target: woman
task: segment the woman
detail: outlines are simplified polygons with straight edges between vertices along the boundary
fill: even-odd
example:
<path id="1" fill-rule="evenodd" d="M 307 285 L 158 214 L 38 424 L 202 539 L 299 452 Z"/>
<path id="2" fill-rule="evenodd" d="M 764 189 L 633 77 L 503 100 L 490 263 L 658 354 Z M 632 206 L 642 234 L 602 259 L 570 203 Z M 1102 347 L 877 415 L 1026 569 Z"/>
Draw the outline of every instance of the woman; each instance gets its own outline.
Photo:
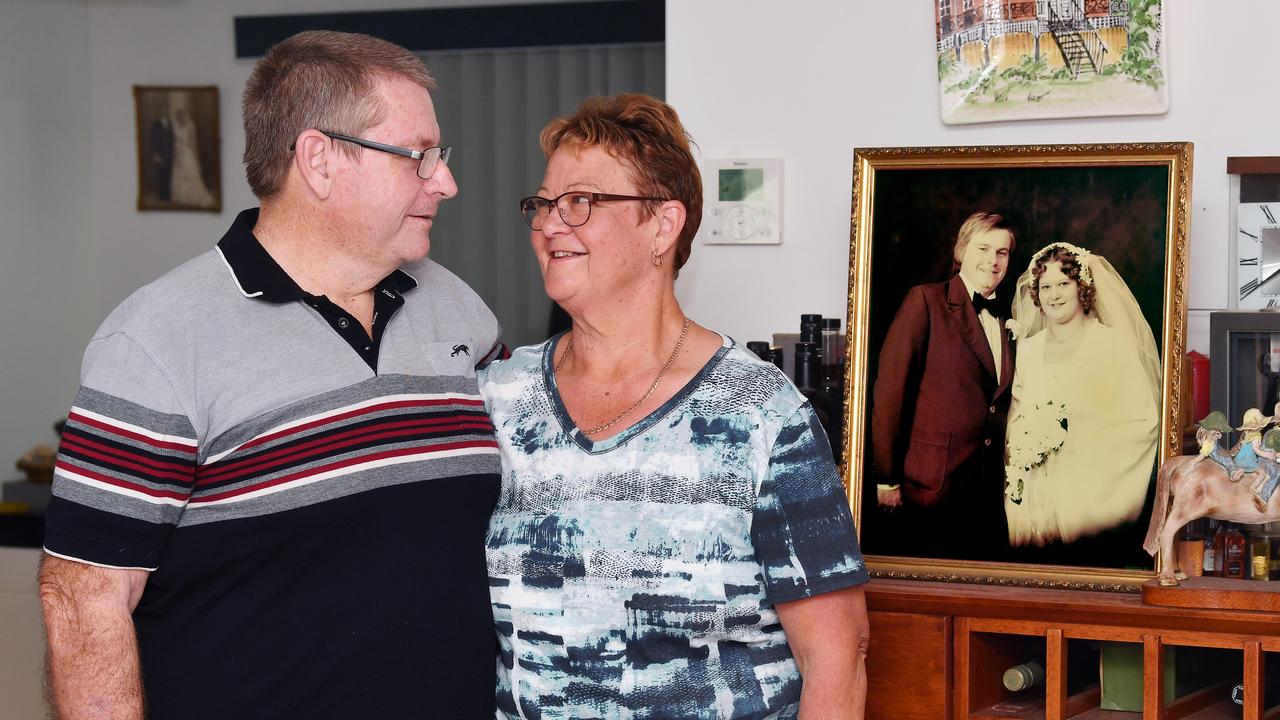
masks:
<path id="1" fill-rule="evenodd" d="M 866 615 L 860 584 L 867 580 L 842 486 L 812 408 L 778 370 L 727 338 L 688 320 L 674 297 L 674 279 L 688 257 L 701 214 L 701 180 L 684 130 L 672 108 L 646 95 L 588 99 L 573 115 L 553 121 L 540 137 L 548 168 L 538 194 L 521 202 L 547 293 L 572 317 L 571 330 L 489 367 L 480 384 L 497 431 L 503 458 L 503 488 L 487 537 L 491 591 L 500 644 L 498 707 L 506 717 L 752 718 L 794 717 L 798 711 L 825 717 L 863 717 Z"/>
<path id="2" fill-rule="evenodd" d="M 1147 496 L 1158 440 L 1159 360 L 1152 333 L 1129 289 L 1106 259 L 1069 243 L 1053 243 L 1037 252 L 1017 284 L 1013 320 L 1023 341 L 1018 345 L 1008 429 L 1005 506 L 1011 545 L 1069 543 L 1137 519 Z"/>
<path id="3" fill-rule="evenodd" d="M 217 202 L 204 182 L 199 155 L 199 139 L 196 125 L 191 110 L 189 93 L 179 91 L 172 94 L 171 120 L 173 131 L 173 161 L 170 194 L 173 202 L 184 206 L 197 207 L 212 207 Z"/>

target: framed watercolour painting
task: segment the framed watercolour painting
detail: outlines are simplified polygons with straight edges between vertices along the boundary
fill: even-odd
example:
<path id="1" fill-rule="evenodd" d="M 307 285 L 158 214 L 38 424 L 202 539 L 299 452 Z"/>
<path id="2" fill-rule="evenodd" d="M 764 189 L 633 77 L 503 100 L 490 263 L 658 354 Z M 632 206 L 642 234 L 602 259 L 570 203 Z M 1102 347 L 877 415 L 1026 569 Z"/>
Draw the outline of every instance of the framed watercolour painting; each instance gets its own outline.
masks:
<path id="1" fill-rule="evenodd" d="M 949 125 L 1024 119 L 1165 113 L 1169 107 L 1164 36 L 1164 0 L 934 0 L 937 61 L 942 120 Z"/>
<path id="2" fill-rule="evenodd" d="M 994 582 L 1110 590 L 1134 589 L 1155 570 L 1141 546 L 1151 512 L 1155 466 L 1182 448 L 1179 423 L 1192 149 L 1191 143 L 1139 144 L 857 149 L 851 223 L 848 366 L 845 463 L 849 492 L 870 569 L 881 576 Z"/>
<path id="3" fill-rule="evenodd" d="M 220 212 L 222 204 L 220 166 L 219 109 L 217 86 L 134 86 L 138 159 L 138 195 L 137 206 L 139 210 L 190 210 Z"/>

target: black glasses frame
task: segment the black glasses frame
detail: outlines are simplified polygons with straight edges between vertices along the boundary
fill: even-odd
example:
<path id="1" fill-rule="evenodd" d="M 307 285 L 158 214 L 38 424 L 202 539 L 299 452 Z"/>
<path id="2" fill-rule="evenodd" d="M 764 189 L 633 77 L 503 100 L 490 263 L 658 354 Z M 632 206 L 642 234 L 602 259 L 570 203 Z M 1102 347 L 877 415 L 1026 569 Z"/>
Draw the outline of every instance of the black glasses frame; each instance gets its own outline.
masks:
<path id="1" fill-rule="evenodd" d="M 441 162 L 447 166 L 451 151 L 451 146 L 435 146 L 419 150 L 414 150 L 324 130 L 317 130 L 323 134 L 333 139 L 349 142 L 371 149 L 417 160 L 419 161 L 417 176 L 424 180 L 430 179 Z M 435 161 L 427 174 L 423 175 L 423 167 L 431 157 L 432 151 L 437 151 Z"/>
<path id="2" fill-rule="evenodd" d="M 520 210 L 531 230 L 540 230 L 544 220 L 539 219 L 549 217 L 551 207 L 555 207 L 562 221 L 569 227 L 581 227 L 591 218 L 592 203 L 604 201 L 645 201 L 666 202 L 668 198 L 637 196 L 579 191 L 566 191 L 552 200 L 536 195 L 523 198 L 520 202 Z M 574 223 L 567 218 L 560 201 L 571 196 L 582 196 L 588 200 L 586 217 L 580 222 Z"/>

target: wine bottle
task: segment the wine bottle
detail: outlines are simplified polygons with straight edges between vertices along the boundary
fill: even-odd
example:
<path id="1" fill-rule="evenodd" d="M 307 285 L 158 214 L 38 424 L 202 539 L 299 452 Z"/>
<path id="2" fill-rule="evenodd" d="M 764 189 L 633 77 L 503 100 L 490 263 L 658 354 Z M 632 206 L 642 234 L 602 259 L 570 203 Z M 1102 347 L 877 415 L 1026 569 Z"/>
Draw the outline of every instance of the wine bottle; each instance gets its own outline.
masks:
<path id="1" fill-rule="evenodd" d="M 1045 672 L 1042 665 L 1034 661 L 1028 661 L 1012 667 L 1003 672 L 1002 680 L 1004 687 L 1011 692 L 1020 692 L 1034 688 L 1043 684 L 1045 677 Z"/>
<path id="2" fill-rule="evenodd" d="M 785 373 L 785 362 L 784 351 L 782 347 L 775 346 L 771 346 L 769 350 L 769 359 L 777 368 Z"/>
<path id="3" fill-rule="evenodd" d="M 815 369 L 818 373 L 817 378 L 820 387 L 821 375 L 821 368 L 823 360 L 822 333 L 822 316 L 818 314 L 801 314 L 801 320 L 799 342 L 813 343 L 817 347 L 818 363 Z"/>
<path id="4" fill-rule="evenodd" d="M 814 314 L 802 314 L 800 323 L 801 327 L 801 336 L 800 341 L 820 343 L 823 318 L 821 314 L 812 313 Z M 814 333 L 810 339 L 806 339 L 806 328 Z"/>
<path id="5" fill-rule="evenodd" d="M 770 361 L 770 343 L 763 341 L 750 341 L 746 343 L 747 349 L 766 362 Z"/>
<path id="6" fill-rule="evenodd" d="M 835 457 L 837 444 L 832 425 L 834 414 L 829 399 L 819 386 L 818 348 L 815 343 L 801 341 L 795 345 L 795 383 L 797 388 L 810 402 L 827 437 Z"/>

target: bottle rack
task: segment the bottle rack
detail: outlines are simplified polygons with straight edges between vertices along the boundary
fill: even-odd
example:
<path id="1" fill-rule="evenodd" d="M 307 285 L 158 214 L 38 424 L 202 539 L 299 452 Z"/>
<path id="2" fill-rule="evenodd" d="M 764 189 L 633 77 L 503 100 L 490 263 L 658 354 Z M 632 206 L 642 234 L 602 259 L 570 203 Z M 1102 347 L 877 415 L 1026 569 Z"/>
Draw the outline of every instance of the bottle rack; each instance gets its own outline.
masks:
<path id="1" fill-rule="evenodd" d="M 1266 666 L 1280 663 L 1280 614 L 1273 613 L 1148 606 L 1135 594 L 988 587 L 949 583 L 877 580 L 867 589 L 873 639 L 868 664 L 868 719 L 914 720 L 1280 720 L 1280 702 L 1266 705 Z M 1103 709 L 1101 675 L 1094 664 L 1103 643 L 1124 644 L 1140 660 L 1140 708 L 1130 711 Z M 1001 684 L 1004 670 L 1029 659 L 1041 661 L 1045 669 L 1044 686 L 1012 694 Z M 945 652 L 949 659 L 942 668 L 933 663 L 935 676 L 926 677 L 919 662 Z M 1231 702 L 1231 690 L 1237 682 L 1244 682 L 1244 707 Z M 1208 654 L 1210 662 L 1198 666 L 1185 660 Z M 903 683 L 908 676 L 920 682 Z"/>

